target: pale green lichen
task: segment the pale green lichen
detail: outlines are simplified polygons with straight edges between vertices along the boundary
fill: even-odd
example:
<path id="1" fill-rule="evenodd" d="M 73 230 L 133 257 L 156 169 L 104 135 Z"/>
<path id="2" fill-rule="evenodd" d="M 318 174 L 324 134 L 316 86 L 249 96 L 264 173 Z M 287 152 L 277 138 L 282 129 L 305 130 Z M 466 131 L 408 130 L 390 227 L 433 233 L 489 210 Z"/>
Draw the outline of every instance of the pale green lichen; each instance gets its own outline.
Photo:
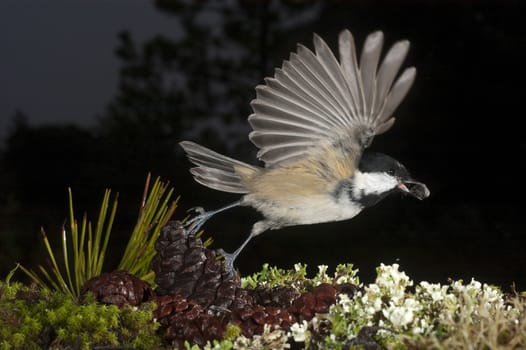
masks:
<path id="1" fill-rule="evenodd" d="M 283 269 L 269 266 L 269 264 L 264 264 L 261 271 L 241 279 L 242 288 L 249 287 L 253 288 L 260 287 L 270 288 L 278 286 L 292 286 L 300 292 L 303 292 L 322 283 L 350 283 L 356 285 L 360 285 L 359 279 L 357 275 L 358 270 L 353 268 L 353 264 L 341 264 L 336 267 L 334 274 L 330 275 L 327 272 L 329 266 L 323 265 L 318 266 L 318 270 L 315 276 L 311 278 L 307 278 L 307 264 L 296 263 L 293 269 Z"/>
<path id="2" fill-rule="evenodd" d="M 243 288 L 248 287 L 255 288 L 259 286 L 261 287 L 270 288 L 278 286 L 292 286 L 299 290 L 303 290 L 305 287 L 305 283 L 311 283 L 307 278 L 307 266 L 303 264 L 298 264 L 294 265 L 294 269 L 289 269 L 287 270 L 275 267 L 270 267 L 269 264 L 263 264 L 262 270 L 250 276 L 244 277 L 241 280 L 241 284 Z"/>
<path id="3" fill-rule="evenodd" d="M 328 349 L 341 349 L 344 344 L 352 344 L 364 327 L 370 327 L 377 330 L 375 339 L 385 348 L 394 349 L 419 348 L 435 348 L 439 349 L 462 348 L 514 349 L 526 347 L 526 320 L 525 305 L 516 298 L 512 305 L 505 302 L 505 297 L 499 289 L 473 280 L 466 285 L 461 281 L 453 281 L 446 285 L 421 282 L 412 289 L 413 281 L 395 264 L 389 266 L 382 264 L 377 270 L 377 277 L 375 283 L 369 284 L 351 298 L 343 294 L 339 295 L 337 303 L 331 307 L 328 317 L 332 325 L 331 334 L 325 338 L 323 343 L 313 347 Z M 303 339 L 297 330 L 303 330 L 307 342 L 316 322 L 315 318 L 307 324 L 293 325 L 291 336 L 297 340 Z"/>

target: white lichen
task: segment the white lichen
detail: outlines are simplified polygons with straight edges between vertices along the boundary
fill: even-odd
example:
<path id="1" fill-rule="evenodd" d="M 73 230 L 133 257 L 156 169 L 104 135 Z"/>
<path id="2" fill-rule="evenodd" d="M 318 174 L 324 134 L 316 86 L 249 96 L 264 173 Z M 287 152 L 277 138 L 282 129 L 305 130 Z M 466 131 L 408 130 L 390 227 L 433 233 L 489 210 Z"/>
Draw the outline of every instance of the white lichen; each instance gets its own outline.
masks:
<path id="1" fill-rule="evenodd" d="M 266 324 L 264 327 L 264 332 L 260 335 L 254 335 L 251 339 L 244 336 L 239 336 L 236 340 L 233 345 L 233 349 L 238 350 L 264 350 L 271 349 L 282 350 L 291 348 L 289 343 L 288 345 L 288 334 L 284 330 L 277 328 L 273 329 L 270 325 Z"/>

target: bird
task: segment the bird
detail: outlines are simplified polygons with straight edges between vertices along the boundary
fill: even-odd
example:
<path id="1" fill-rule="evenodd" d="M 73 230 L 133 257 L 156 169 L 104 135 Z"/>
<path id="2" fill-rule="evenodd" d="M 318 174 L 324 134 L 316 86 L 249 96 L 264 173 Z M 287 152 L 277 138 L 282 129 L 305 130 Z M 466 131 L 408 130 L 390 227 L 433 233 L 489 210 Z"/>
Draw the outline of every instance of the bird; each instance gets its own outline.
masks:
<path id="1" fill-rule="evenodd" d="M 413 179 L 404 165 L 388 155 L 368 150 L 374 137 L 388 131 L 396 121 L 392 114 L 405 97 L 415 80 L 416 69 L 410 66 L 399 73 L 410 46 L 408 39 L 395 42 L 380 62 L 384 38 L 383 32 L 375 31 L 367 36 L 362 48 L 359 61 L 353 35 L 349 30 L 342 30 L 338 37 L 339 61 L 321 36 L 313 35 L 314 51 L 300 44 L 273 74 L 255 88 L 257 96 L 250 103 L 253 112 L 247 119 L 252 128 L 248 138 L 258 148 L 257 157 L 265 166 L 251 165 L 218 153 L 191 141 L 179 142 L 193 166 L 190 171 L 195 181 L 212 189 L 242 195 L 240 199 L 219 209 L 207 211 L 196 207 L 197 215 L 186 222 L 189 233 L 196 233 L 208 219 L 221 212 L 239 206 L 252 207 L 264 216 L 254 224 L 247 238 L 232 254 L 220 249 L 227 272 L 233 273 L 235 260 L 250 240 L 266 231 L 285 227 L 348 220 L 392 193 L 404 193 L 421 200 L 429 196 L 430 192 L 425 184 Z"/>

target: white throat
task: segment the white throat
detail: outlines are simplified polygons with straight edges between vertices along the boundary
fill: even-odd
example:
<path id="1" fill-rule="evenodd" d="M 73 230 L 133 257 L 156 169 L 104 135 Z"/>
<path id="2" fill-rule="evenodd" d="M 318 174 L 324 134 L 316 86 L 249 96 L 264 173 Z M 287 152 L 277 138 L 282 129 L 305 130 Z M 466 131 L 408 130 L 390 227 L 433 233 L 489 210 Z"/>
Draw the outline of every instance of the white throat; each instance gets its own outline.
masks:
<path id="1" fill-rule="evenodd" d="M 380 194 L 392 190 L 398 186 L 398 180 L 394 177 L 384 172 L 364 173 L 357 171 L 354 176 L 353 183 L 352 193 L 355 198 L 360 198 L 367 195 Z"/>

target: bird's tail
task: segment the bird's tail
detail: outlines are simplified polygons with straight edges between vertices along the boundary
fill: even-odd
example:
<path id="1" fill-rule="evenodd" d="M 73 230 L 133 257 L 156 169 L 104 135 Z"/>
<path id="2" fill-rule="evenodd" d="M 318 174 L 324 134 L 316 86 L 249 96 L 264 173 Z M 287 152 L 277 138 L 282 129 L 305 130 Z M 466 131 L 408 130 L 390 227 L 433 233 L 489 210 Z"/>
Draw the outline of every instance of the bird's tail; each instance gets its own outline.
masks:
<path id="1" fill-rule="evenodd" d="M 222 155 L 202 146 L 190 141 L 184 141 L 179 143 L 186 153 L 188 158 L 196 167 L 191 168 L 190 171 L 196 181 L 205 186 L 221 191 L 233 193 L 247 193 L 249 192 L 245 185 L 241 175 L 248 175 L 256 173 L 259 168 Z"/>

